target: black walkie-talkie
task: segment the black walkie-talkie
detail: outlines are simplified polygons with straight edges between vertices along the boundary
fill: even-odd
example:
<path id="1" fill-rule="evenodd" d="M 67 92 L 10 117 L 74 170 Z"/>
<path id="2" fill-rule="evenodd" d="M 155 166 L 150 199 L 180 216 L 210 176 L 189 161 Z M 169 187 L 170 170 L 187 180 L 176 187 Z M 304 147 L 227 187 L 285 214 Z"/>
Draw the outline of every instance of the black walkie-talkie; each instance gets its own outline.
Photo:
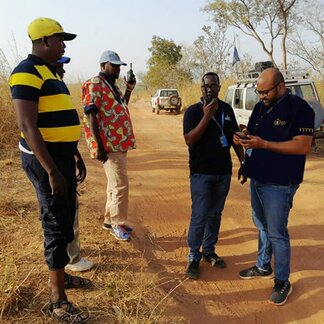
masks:
<path id="1" fill-rule="evenodd" d="M 204 78 L 203 79 L 203 84 L 205 91 L 206 95 L 206 99 L 205 97 L 206 104 L 212 103 L 211 102 L 213 99 L 213 97 L 207 96 L 207 86 L 206 86 Z"/>
<path id="2" fill-rule="evenodd" d="M 134 83 L 136 82 L 136 78 L 133 72 L 132 67 L 132 63 L 130 63 L 130 69 L 127 73 L 127 75 L 126 79 L 127 83 Z"/>

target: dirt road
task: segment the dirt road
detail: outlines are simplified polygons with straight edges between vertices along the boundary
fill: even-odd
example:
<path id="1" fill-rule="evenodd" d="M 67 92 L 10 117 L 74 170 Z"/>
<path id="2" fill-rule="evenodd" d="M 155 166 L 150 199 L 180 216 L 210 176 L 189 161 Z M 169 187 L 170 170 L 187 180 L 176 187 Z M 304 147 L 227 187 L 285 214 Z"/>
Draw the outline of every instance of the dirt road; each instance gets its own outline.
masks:
<path id="1" fill-rule="evenodd" d="M 137 149 L 129 152 L 130 204 L 130 224 L 136 228 L 132 242 L 142 252 L 149 265 L 149 270 L 170 281 L 168 285 L 164 286 L 165 292 L 169 292 L 167 313 L 184 318 L 184 323 L 324 323 L 324 238 L 323 187 L 324 179 L 323 158 L 310 156 L 307 163 L 304 181 L 296 195 L 289 222 L 292 249 L 291 272 L 291 280 L 294 290 L 286 305 L 278 308 L 267 302 L 274 282 L 270 279 L 248 280 L 241 280 L 238 275 L 239 270 L 254 264 L 256 258 L 257 240 L 257 233 L 251 220 L 248 190 L 248 185 L 241 186 L 236 179 L 238 163 L 233 155 L 234 166 L 231 188 L 223 215 L 219 242 L 217 246 L 217 253 L 225 258 L 228 265 L 226 269 L 213 268 L 207 263 L 201 263 L 201 279 L 197 281 L 186 280 L 184 275 L 187 259 L 186 235 L 189 222 L 190 208 L 189 178 L 187 149 L 182 136 L 182 115 L 175 115 L 163 111 L 158 115 L 152 113 L 147 102 L 139 101 L 131 104 L 132 118 L 137 139 Z M 106 183 L 99 163 L 89 162 L 89 181 L 101 186 Z M 104 192 L 100 190 L 100 198 L 104 199 Z"/>

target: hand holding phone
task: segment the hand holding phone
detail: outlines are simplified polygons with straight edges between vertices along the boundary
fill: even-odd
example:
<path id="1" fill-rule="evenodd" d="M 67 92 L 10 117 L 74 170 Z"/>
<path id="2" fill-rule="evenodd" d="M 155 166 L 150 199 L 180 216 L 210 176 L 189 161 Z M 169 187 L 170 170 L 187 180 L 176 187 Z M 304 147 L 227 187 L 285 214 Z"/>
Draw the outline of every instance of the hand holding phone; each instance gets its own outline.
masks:
<path id="1" fill-rule="evenodd" d="M 240 132 L 236 132 L 232 130 L 232 133 L 241 139 L 247 140 L 249 139 L 246 133 L 241 131 Z"/>
<path id="2" fill-rule="evenodd" d="M 246 133 L 242 132 L 235 132 L 235 136 L 236 135 L 241 139 L 245 139 L 245 140 L 249 139 Z"/>
<path id="3" fill-rule="evenodd" d="M 136 78 L 133 72 L 132 67 L 132 63 L 130 63 L 130 69 L 127 73 L 126 80 L 127 83 L 131 83 L 131 84 L 136 82 Z"/>

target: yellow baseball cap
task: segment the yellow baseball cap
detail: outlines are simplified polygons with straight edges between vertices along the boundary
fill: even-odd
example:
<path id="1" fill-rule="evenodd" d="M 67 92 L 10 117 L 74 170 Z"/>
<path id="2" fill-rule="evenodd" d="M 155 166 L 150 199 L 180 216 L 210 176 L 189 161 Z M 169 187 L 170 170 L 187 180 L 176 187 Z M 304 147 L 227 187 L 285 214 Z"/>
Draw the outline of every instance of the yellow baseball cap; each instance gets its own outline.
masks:
<path id="1" fill-rule="evenodd" d="M 55 20 L 50 18 L 40 17 L 32 21 L 29 25 L 27 31 L 29 36 L 32 41 L 43 38 L 43 37 L 47 36 L 51 36 L 55 34 L 57 34 L 63 37 L 63 39 L 67 41 L 72 40 L 78 35 L 64 32 L 63 28 L 60 23 Z"/>

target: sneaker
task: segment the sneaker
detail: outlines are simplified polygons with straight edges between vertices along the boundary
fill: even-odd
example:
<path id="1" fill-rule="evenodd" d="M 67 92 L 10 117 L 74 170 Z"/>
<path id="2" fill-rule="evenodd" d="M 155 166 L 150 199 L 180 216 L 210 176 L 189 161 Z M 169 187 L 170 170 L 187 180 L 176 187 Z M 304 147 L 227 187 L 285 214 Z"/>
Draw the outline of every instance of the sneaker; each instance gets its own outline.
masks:
<path id="1" fill-rule="evenodd" d="M 107 223 L 103 223 L 102 228 L 106 230 L 111 230 L 112 228 L 112 224 Z M 128 232 L 132 232 L 133 230 L 133 228 L 125 224 L 123 225 L 119 225 L 122 226 L 123 226 L 126 231 Z"/>
<path id="2" fill-rule="evenodd" d="M 89 270 L 93 267 L 93 262 L 90 261 L 83 258 L 81 258 L 77 263 L 71 264 L 67 264 L 65 267 L 65 269 L 72 271 L 79 272 L 81 272 Z"/>
<path id="3" fill-rule="evenodd" d="M 275 280 L 275 284 L 272 293 L 270 297 L 270 302 L 274 304 L 279 306 L 285 304 L 286 300 L 287 302 L 288 297 L 291 293 L 293 291 L 292 286 L 289 281 L 283 281 L 276 279 Z"/>
<path id="4" fill-rule="evenodd" d="M 194 260 L 190 262 L 187 268 L 186 273 L 187 277 L 191 279 L 195 279 L 195 280 L 199 278 L 199 261 L 196 261 Z"/>
<path id="5" fill-rule="evenodd" d="M 203 254 L 202 256 L 203 260 L 207 262 L 211 262 L 212 266 L 214 266 L 220 268 L 225 268 L 226 266 L 226 265 L 225 261 L 221 258 L 215 253 L 211 253 L 209 254 Z"/>
<path id="6" fill-rule="evenodd" d="M 247 269 L 242 270 L 239 274 L 241 279 L 246 279 L 263 278 L 272 278 L 272 271 L 271 266 L 269 270 L 265 270 L 259 269 L 256 265 L 252 267 Z"/>
<path id="7" fill-rule="evenodd" d="M 114 235 L 116 239 L 124 241 L 128 241 L 130 238 L 130 237 L 129 233 L 125 230 L 124 226 L 120 225 L 112 225 L 111 230 L 111 234 Z"/>

